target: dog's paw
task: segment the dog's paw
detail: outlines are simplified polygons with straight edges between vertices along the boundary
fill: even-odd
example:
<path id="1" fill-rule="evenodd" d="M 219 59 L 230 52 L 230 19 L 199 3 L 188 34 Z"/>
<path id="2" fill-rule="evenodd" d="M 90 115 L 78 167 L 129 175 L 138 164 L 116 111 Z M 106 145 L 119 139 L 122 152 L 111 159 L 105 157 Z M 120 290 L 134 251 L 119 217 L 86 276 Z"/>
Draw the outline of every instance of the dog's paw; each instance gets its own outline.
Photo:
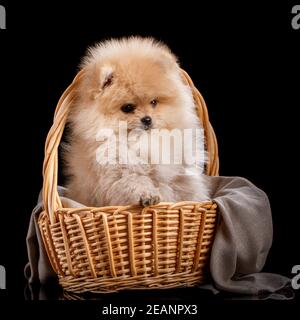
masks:
<path id="1" fill-rule="evenodd" d="M 140 205 L 144 207 L 146 207 L 157 204 L 161 201 L 161 199 L 159 195 L 143 194 L 140 197 Z"/>

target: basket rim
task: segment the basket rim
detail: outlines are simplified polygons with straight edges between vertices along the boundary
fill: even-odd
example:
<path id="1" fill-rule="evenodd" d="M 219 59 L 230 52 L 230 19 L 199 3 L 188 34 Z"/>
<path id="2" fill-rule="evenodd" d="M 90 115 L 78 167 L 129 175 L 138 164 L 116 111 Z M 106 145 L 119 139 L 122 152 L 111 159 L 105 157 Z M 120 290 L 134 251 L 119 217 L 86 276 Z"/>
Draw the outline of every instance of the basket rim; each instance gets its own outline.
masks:
<path id="1" fill-rule="evenodd" d="M 91 214 L 103 214 L 107 216 L 113 216 L 119 214 L 126 215 L 130 215 L 130 214 L 138 216 L 159 211 L 163 211 L 164 213 L 173 214 L 175 215 L 177 210 L 184 211 L 190 208 L 186 208 L 188 207 L 196 206 L 198 211 L 192 213 L 201 214 L 208 211 L 216 211 L 218 207 L 217 202 L 213 201 L 204 201 L 200 202 L 190 201 L 176 202 L 178 203 L 168 202 L 163 202 L 156 205 L 151 206 L 147 207 L 142 207 L 137 205 L 119 206 L 90 207 L 81 207 L 73 208 L 65 207 L 56 209 L 54 213 L 55 216 L 63 214 L 71 217 L 78 216 L 84 218 Z M 39 216 L 38 220 L 42 219 L 44 218 L 42 213 L 46 213 L 48 217 L 46 210 L 43 210 Z M 131 212 L 132 209 L 136 210 L 135 212 Z M 86 214 L 85 216 L 82 214 Z"/>

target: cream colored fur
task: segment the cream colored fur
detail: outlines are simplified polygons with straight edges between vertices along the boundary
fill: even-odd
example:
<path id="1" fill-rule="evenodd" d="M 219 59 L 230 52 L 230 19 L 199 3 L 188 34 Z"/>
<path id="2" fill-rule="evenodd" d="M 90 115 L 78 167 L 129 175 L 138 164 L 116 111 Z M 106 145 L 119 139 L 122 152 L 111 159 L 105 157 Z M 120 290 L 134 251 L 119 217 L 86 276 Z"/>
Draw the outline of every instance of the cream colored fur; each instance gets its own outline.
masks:
<path id="1" fill-rule="evenodd" d="M 99 164 L 96 156 L 97 152 L 101 154 L 101 144 L 96 138 L 102 128 L 110 128 L 118 135 L 118 121 L 126 121 L 128 125 L 128 132 L 138 128 L 137 134 L 145 132 L 141 119 L 146 116 L 151 117 L 153 122 L 152 128 L 170 130 L 177 128 L 181 130 L 189 128 L 201 128 L 197 116 L 191 90 L 182 80 L 179 66 L 175 57 L 166 46 L 152 39 L 135 37 L 118 40 L 111 40 L 101 43 L 90 49 L 81 66 L 87 71 L 78 91 L 78 97 L 72 108 L 69 118 L 70 134 L 67 146 L 64 151 L 65 171 L 69 178 L 67 186 L 69 197 L 88 206 L 139 204 L 146 206 L 163 201 L 201 200 L 208 199 L 208 190 L 201 167 L 189 167 L 189 175 L 186 171 L 187 165 L 169 164 Z M 135 110 L 131 113 L 125 113 L 121 110 L 122 106 L 129 103 L 134 104 Z M 191 140 L 184 148 L 191 148 L 195 141 Z M 152 100 L 158 101 L 156 107 L 151 104 Z M 160 152 L 164 152 L 160 147 Z"/>

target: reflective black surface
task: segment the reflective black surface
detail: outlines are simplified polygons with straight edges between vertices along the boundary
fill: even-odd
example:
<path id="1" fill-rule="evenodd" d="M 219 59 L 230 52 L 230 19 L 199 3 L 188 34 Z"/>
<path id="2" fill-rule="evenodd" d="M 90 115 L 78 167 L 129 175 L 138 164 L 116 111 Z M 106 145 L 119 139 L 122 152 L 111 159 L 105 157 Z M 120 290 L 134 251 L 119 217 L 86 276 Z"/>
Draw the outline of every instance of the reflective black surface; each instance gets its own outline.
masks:
<path id="1" fill-rule="evenodd" d="M 85 293 L 81 294 L 64 291 L 58 284 L 41 285 L 37 284 L 33 285 L 27 284 L 24 290 L 24 296 L 25 300 L 95 300 L 103 302 L 118 303 L 127 303 L 133 301 L 137 303 L 155 303 L 159 301 L 173 302 L 178 303 L 186 301 L 202 302 L 206 301 L 217 302 L 231 300 L 289 300 L 295 298 L 295 291 L 290 287 L 286 287 L 277 293 L 271 294 L 267 292 L 262 293 L 258 296 L 239 295 L 231 293 L 219 292 L 214 294 L 211 290 L 194 287 L 188 288 L 150 290 L 126 290 L 114 293 Z"/>

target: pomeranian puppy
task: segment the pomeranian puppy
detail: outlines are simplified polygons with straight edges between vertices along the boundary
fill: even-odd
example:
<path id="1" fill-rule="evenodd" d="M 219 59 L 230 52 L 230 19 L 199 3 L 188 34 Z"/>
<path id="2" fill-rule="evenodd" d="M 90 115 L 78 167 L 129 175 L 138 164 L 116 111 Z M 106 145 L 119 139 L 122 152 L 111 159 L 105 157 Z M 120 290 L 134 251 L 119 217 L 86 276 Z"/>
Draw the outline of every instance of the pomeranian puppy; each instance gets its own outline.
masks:
<path id="1" fill-rule="evenodd" d="M 64 149 L 65 172 L 69 178 L 67 185 L 67 196 L 87 206 L 104 206 L 136 204 L 144 206 L 154 205 L 160 202 L 201 201 L 209 198 L 209 192 L 203 171 L 205 159 L 203 131 L 200 126 L 191 89 L 184 81 L 178 62 L 167 46 L 151 38 L 132 37 L 102 42 L 89 49 L 80 67 L 85 71 L 77 91 L 77 97 L 72 106 L 68 119 L 70 133 Z M 182 154 L 190 153 L 194 155 L 194 149 L 202 150 L 199 158 L 191 164 Z M 166 155 L 167 161 L 160 161 Z M 192 134 L 185 135 L 186 131 Z"/>

